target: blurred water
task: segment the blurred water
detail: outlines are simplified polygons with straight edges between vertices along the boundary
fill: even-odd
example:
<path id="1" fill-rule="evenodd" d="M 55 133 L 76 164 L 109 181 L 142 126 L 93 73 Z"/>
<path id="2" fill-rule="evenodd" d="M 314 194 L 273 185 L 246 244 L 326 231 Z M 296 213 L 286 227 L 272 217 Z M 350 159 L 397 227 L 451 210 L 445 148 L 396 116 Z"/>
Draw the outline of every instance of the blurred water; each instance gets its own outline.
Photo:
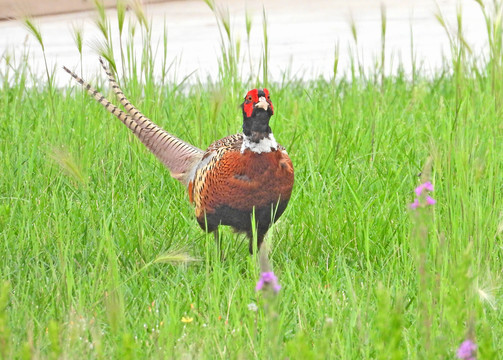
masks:
<path id="1" fill-rule="evenodd" d="M 229 9 L 232 27 L 236 37 L 240 39 L 243 52 L 242 66 L 243 74 L 257 73 L 263 49 L 262 16 L 262 6 L 267 14 L 269 45 L 269 68 L 272 79 L 280 81 L 285 73 L 307 80 L 322 76 L 329 79 L 333 74 L 334 52 L 338 43 L 340 53 L 339 74 L 349 71 L 350 55 L 356 49 L 365 68 L 369 69 L 374 66 L 376 57 L 380 56 L 381 40 L 381 3 L 373 0 L 313 0 L 309 1 L 289 0 L 271 0 L 267 1 L 216 1 Z M 151 19 L 154 32 L 153 40 L 161 45 L 165 23 L 168 31 L 168 62 L 176 61 L 176 69 L 170 73 L 171 80 L 180 80 L 191 73 L 191 81 L 217 77 L 220 52 L 220 37 L 215 16 L 204 2 L 199 0 L 174 1 L 146 6 L 147 17 Z M 454 32 L 456 21 L 456 0 L 445 0 L 436 2 L 432 0 L 414 1 L 387 0 L 382 2 L 386 9 L 387 19 L 386 54 L 386 72 L 396 71 L 398 64 L 402 63 L 406 72 L 410 74 L 413 55 L 426 76 L 440 68 L 444 58 L 450 56 L 447 34 L 436 19 L 435 14 L 440 8 Z M 59 69 L 65 65 L 80 72 L 80 58 L 72 37 L 72 26 L 83 28 L 85 48 L 83 61 L 84 77 L 89 78 L 98 74 L 99 65 L 96 52 L 90 45 L 101 37 L 93 21 L 96 16 L 93 11 L 55 16 L 36 18 L 41 30 L 50 67 L 57 67 L 57 84 L 62 85 L 69 83 L 69 77 Z M 43 71 L 42 53 L 39 46 L 18 21 L 0 22 L 0 53 L 8 52 L 17 56 L 29 47 L 30 53 L 29 61 L 34 71 Z M 466 39 L 476 54 L 485 53 L 487 40 L 485 24 L 479 5 L 474 1 L 459 1 L 461 6 Z M 245 21 L 246 10 L 250 13 L 253 19 L 250 44 L 252 68 L 248 60 Z M 352 17 L 357 27 L 358 43 L 356 47 L 350 27 Z M 107 14 L 116 27 L 116 12 L 110 9 Z M 118 45 L 118 30 L 114 42 Z M 412 39 L 414 53 L 410 51 Z M 0 66 L 6 66 L 3 59 Z"/>

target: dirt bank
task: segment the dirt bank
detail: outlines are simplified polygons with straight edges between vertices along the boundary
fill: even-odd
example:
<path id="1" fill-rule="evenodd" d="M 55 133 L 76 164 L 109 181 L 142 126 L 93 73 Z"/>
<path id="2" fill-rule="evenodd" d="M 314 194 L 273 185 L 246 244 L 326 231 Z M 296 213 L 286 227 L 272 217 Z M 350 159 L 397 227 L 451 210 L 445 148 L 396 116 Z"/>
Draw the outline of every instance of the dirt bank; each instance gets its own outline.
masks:
<path id="1" fill-rule="evenodd" d="M 75 12 L 93 9 L 95 7 L 94 0 L 20 0 L 15 1 L 11 0 L 0 0 L 0 20 L 4 20 L 18 18 L 28 16 L 41 16 Z M 114 7 L 117 1 L 115 0 L 103 0 L 105 7 Z M 155 3 L 164 2 L 167 0 L 142 0 L 141 3 Z M 127 3 L 131 3 L 134 0 L 126 0 Z"/>

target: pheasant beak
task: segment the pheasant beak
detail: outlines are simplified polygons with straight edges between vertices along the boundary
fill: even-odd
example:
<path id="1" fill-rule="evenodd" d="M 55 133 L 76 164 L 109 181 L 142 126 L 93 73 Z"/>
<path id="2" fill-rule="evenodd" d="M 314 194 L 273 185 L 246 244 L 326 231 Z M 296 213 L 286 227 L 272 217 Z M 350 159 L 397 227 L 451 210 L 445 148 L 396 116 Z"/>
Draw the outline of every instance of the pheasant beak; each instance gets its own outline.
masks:
<path id="1" fill-rule="evenodd" d="M 256 108 L 261 108 L 267 111 L 269 107 L 269 104 L 264 96 L 261 96 L 259 99 L 259 100 L 255 105 Z"/>

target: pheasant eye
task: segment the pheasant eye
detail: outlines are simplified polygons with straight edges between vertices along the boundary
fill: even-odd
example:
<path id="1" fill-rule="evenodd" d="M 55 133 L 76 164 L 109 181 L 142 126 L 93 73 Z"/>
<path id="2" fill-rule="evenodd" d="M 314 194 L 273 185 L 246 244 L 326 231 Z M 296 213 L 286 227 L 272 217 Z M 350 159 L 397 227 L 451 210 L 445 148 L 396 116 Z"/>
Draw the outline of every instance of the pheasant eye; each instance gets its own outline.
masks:
<path id="1" fill-rule="evenodd" d="M 249 95 L 249 97 L 248 95 L 246 99 L 249 101 L 252 101 L 253 100 L 251 95 Z"/>

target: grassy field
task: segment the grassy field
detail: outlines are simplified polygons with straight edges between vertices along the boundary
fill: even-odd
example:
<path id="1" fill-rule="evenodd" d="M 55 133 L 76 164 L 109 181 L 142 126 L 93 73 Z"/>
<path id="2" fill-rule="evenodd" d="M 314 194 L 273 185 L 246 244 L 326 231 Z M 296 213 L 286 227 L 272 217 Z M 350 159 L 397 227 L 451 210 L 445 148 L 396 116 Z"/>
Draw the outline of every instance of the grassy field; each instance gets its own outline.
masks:
<path id="1" fill-rule="evenodd" d="M 245 237 L 223 228 L 223 262 L 212 235 L 205 235 L 198 227 L 185 191 L 129 131 L 69 79 L 65 89 L 54 88 L 54 71 L 34 75 L 21 59 L 2 58 L 10 64 L 0 81 L 0 358 L 71 359 L 223 358 L 262 359 L 453 359 L 460 344 L 468 338 L 478 345 L 478 359 L 502 358 L 503 344 L 502 276 L 503 260 L 503 77 L 501 19 L 487 15 L 491 52 L 486 59 L 472 57 L 460 31 L 451 38 L 453 60 L 432 78 L 424 79 L 418 66 L 409 80 L 404 74 L 384 75 L 377 59 L 374 73 L 358 72 L 358 57 L 353 57 L 355 72 L 331 80 L 267 82 L 267 50 L 257 79 L 240 80 L 238 65 L 242 56 L 224 17 L 216 15 L 222 30 L 222 55 L 219 81 L 212 83 L 179 86 L 153 77 L 148 24 L 137 9 L 138 28 L 146 38 L 142 50 L 129 44 L 113 55 L 109 39 L 110 25 L 103 16 L 97 23 L 103 30 L 102 55 L 116 59 L 124 92 L 150 118 L 179 137 L 204 148 L 214 140 L 240 131 L 242 117 L 237 106 L 248 89 L 267 83 L 276 111 L 271 124 L 277 140 L 287 148 L 295 167 L 295 188 L 288 208 L 266 239 L 270 260 L 282 286 L 278 295 L 254 289 L 260 274 L 259 256 L 249 256 Z M 435 205 L 428 205 L 423 192 L 418 209 L 409 208 L 416 196 L 414 189 L 424 182 L 432 182 Z M 100 79 L 88 79 L 109 95 L 104 73 Z M 27 25 L 43 45 L 43 35 L 30 20 Z M 39 86 L 25 86 L 35 80 Z"/>

